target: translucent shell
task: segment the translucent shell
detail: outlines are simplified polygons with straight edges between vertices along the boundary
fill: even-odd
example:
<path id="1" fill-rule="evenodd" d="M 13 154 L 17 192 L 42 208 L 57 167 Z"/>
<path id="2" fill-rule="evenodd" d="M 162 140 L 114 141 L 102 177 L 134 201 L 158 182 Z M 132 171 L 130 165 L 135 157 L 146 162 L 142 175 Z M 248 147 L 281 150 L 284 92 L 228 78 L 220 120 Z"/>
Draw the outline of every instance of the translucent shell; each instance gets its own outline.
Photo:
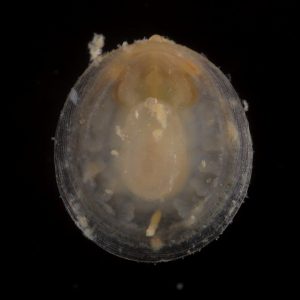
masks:
<path id="1" fill-rule="evenodd" d="M 151 38 L 124 45 L 93 62 L 79 79 L 71 91 L 60 116 L 55 139 L 55 163 L 58 186 L 66 207 L 75 222 L 85 235 L 101 247 L 113 254 L 136 261 L 153 262 L 167 261 L 187 255 L 199 250 L 220 235 L 233 218 L 246 195 L 252 168 L 252 147 L 248 124 L 241 102 L 230 83 L 220 70 L 199 53 L 156 35 Z"/>

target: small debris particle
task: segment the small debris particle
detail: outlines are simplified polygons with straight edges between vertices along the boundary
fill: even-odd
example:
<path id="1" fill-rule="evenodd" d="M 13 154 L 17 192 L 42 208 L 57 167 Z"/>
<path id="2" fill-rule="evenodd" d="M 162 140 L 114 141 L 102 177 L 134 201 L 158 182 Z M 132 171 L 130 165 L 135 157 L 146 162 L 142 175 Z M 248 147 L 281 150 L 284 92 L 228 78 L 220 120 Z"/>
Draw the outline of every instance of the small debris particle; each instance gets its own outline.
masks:
<path id="1" fill-rule="evenodd" d="M 119 152 L 116 150 L 111 150 L 111 155 L 113 156 L 117 156 L 115 157 L 119 156 Z"/>
<path id="2" fill-rule="evenodd" d="M 158 102 L 159 101 L 155 98 L 153 98 L 149 97 L 145 102 L 145 107 L 148 108 L 152 115 L 154 115 L 157 120 L 164 129 L 167 127 L 167 112 L 164 105 Z"/>
<path id="3" fill-rule="evenodd" d="M 182 282 L 180 282 L 176 284 L 176 289 L 180 291 L 183 289 L 184 285 Z"/>
<path id="4" fill-rule="evenodd" d="M 156 237 L 154 237 L 150 239 L 150 243 L 151 247 L 154 251 L 158 251 L 159 250 L 163 247 L 163 243 L 160 238 Z"/>
<path id="5" fill-rule="evenodd" d="M 204 160 L 201 161 L 201 166 L 204 168 L 206 168 L 206 161 Z"/>
<path id="6" fill-rule="evenodd" d="M 127 41 L 125 41 L 119 46 L 121 47 L 123 51 L 128 52 L 130 52 L 132 48 L 130 47 Z"/>
<path id="7" fill-rule="evenodd" d="M 160 210 L 157 210 L 152 216 L 150 220 L 149 226 L 148 227 L 146 231 L 146 236 L 149 237 L 153 237 L 155 234 L 159 225 L 161 218 L 162 214 Z"/>
<path id="8" fill-rule="evenodd" d="M 92 40 L 88 45 L 88 47 L 90 55 L 90 59 L 91 61 L 95 61 L 97 58 L 97 61 L 100 57 L 101 59 L 102 49 L 104 45 L 104 37 L 103 35 L 94 33 L 93 39 Z"/>
<path id="9" fill-rule="evenodd" d="M 77 91 L 73 88 L 72 88 L 70 92 L 69 96 L 71 100 L 74 105 L 77 105 L 79 98 Z"/>
<path id="10" fill-rule="evenodd" d="M 79 216 L 78 219 L 78 221 L 80 225 L 82 228 L 86 228 L 88 227 L 88 223 L 86 217 L 82 216 Z"/>
<path id="11" fill-rule="evenodd" d="M 135 111 L 135 118 L 138 119 L 139 117 L 139 113 L 136 109 Z"/>
<path id="12" fill-rule="evenodd" d="M 87 238 L 92 239 L 93 239 L 93 229 L 89 228 L 86 228 L 83 232 L 83 233 Z"/>
<path id="13" fill-rule="evenodd" d="M 187 221 L 187 225 L 190 226 L 194 225 L 196 221 L 196 217 L 193 215 L 191 215 L 189 219 Z"/>
<path id="14" fill-rule="evenodd" d="M 157 34 L 152 35 L 149 39 L 150 41 L 154 41 L 162 43 L 162 42 L 166 42 L 172 44 L 174 44 L 174 42 L 166 37 L 161 36 Z"/>
<path id="15" fill-rule="evenodd" d="M 246 113 L 249 109 L 249 105 L 247 101 L 245 100 L 242 101 L 244 110 Z"/>
<path id="16" fill-rule="evenodd" d="M 123 142 L 125 140 L 126 136 L 120 127 L 120 126 L 117 125 L 115 128 L 116 130 L 116 135 L 118 135 L 121 139 Z"/>
<path id="17" fill-rule="evenodd" d="M 109 194 L 110 195 L 114 194 L 113 193 L 113 191 L 109 189 L 105 189 L 105 193 Z"/>

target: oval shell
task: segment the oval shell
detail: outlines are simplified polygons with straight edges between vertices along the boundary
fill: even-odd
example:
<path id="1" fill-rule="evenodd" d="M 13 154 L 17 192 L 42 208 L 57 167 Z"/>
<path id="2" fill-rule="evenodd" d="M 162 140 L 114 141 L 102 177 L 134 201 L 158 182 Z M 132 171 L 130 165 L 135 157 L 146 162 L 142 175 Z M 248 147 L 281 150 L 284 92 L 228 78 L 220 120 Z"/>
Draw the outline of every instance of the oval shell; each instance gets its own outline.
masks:
<path id="1" fill-rule="evenodd" d="M 127 259 L 148 262 L 170 261 L 197 251 L 219 236 L 234 217 L 246 194 L 250 179 L 253 153 L 248 124 L 240 99 L 223 73 L 202 55 L 190 49 L 159 36 L 148 38 L 129 45 L 125 44 L 117 49 L 102 56 L 93 55 L 94 60 L 71 90 L 60 116 L 55 139 L 55 163 L 58 186 L 65 205 L 74 221 L 87 237 L 109 252 Z"/>

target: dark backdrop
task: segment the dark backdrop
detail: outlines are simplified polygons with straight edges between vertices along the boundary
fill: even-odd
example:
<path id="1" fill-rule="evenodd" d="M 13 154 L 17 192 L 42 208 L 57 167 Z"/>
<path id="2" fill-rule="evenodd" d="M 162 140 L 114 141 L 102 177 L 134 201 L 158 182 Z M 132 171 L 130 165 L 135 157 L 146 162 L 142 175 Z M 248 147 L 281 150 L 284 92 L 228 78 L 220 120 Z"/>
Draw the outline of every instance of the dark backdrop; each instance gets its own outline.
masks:
<path id="1" fill-rule="evenodd" d="M 158 2 L 99 1 L 95 4 L 85 2 L 66 4 L 42 1 L 38 4 L 19 4 L 10 11 L 6 30 L 11 30 L 17 44 L 13 47 L 19 55 L 14 58 L 22 75 L 19 84 L 13 91 L 14 96 L 10 103 L 12 112 L 9 117 L 16 126 L 18 135 L 13 142 L 17 146 L 18 158 L 13 166 L 19 185 L 12 192 L 15 207 L 20 215 L 19 221 L 17 255 L 18 259 L 12 278 L 13 289 L 33 293 L 40 293 L 40 299 L 49 293 L 65 292 L 70 295 L 92 293 L 102 300 L 117 296 L 127 297 L 177 297 L 185 299 L 221 296 L 236 296 L 241 299 L 290 292 L 293 285 L 290 269 L 294 266 L 289 260 L 289 252 L 293 247 L 282 224 L 283 218 L 288 216 L 291 198 L 288 191 L 290 179 L 288 170 L 290 151 L 293 146 L 290 138 L 292 125 L 291 108 L 296 100 L 296 95 L 292 89 L 296 83 L 293 70 L 296 59 L 296 31 L 299 15 L 291 3 L 272 4 L 239 1 L 238 5 L 228 2 L 218 5 L 215 1 L 173 2 L 162 1 Z M 232 83 L 242 99 L 246 99 L 249 104 L 248 117 L 254 145 L 254 168 L 248 197 L 232 223 L 220 238 L 195 255 L 177 261 L 155 265 L 137 263 L 124 260 L 107 253 L 85 238 L 73 223 L 65 210 L 56 186 L 53 159 L 53 138 L 60 111 L 70 89 L 89 62 L 87 46 L 94 32 L 104 34 L 106 38 L 105 51 L 110 51 L 123 41 L 130 42 L 156 33 L 164 35 L 205 55 L 231 78 Z"/>

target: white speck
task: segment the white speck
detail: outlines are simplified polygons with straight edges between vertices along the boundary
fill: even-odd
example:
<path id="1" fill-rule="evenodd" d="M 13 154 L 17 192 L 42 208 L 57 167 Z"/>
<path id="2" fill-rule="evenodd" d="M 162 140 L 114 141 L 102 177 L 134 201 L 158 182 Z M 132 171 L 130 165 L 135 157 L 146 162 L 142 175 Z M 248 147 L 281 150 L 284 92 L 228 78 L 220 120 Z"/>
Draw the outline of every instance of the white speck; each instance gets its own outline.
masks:
<path id="1" fill-rule="evenodd" d="M 200 164 L 198 168 L 200 172 L 203 172 L 203 169 L 205 169 L 207 165 L 206 162 L 206 160 L 201 160 Z"/>
<path id="2" fill-rule="evenodd" d="M 118 135 L 121 139 L 123 142 L 125 140 L 126 136 L 120 127 L 120 126 L 117 125 L 115 128 L 116 130 L 116 135 Z"/>
<path id="3" fill-rule="evenodd" d="M 191 226 L 195 224 L 196 222 L 196 217 L 193 215 L 192 215 L 187 219 L 186 224 L 187 226 Z"/>
<path id="4" fill-rule="evenodd" d="M 73 200 L 75 199 L 72 199 L 73 204 L 72 205 L 73 210 L 74 210 L 77 214 L 80 209 L 80 205 Z"/>
<path id="5" fill-rule="evenodd" d="M 82 216 L 79 216 L 78 219 L 78 221 L 81 227 L 84 228 L 88 227 L 88 223 L 86 217 Z"/>
<path id="6" fill-rule="evenodd" d="M 92 239 L 93 239 L 93 229 L 89 228 L 86 228 L 83 232 L 83 233 L 87 238 Z"/>
<path id="7" fill-rule="evenodd" d="M 135 110 L 135 118 L 138 119 L 139 118 L 139 114 L 137 110 Z"/>
<path id="8" fill-rule="evenodd" d="M 115 150 L 111 150 L 111 155 L 113 156 L 117 156 L 115 157 L 119 156 L 119 152 Z"/>
<path id="9" fill-rule="evenodd" d="M 79 97 L 78 98 L 78 94 L 77 91 L 73 88 L 72 88 L 69 94 L 69 96 L 71 100 L 74 105 L 77 105 Z"/>
<path id="10" fill-rule="evenodd" d="M 102 49 L 104 45 L 104 37 L 103 35 L 94 33 L 93 39 L 88 45 L 89 52 L 90 54 L 90 59 L 91 61 L 95 61 L 96 59 L 100 61 L 101 59 Z"/>
<path id="11" fill-rule="evenodd" d="M 232 215 L 236 208 L 234 204 L 230 209 L 228 213 L 229 216 Z"/>
<path id="12" fill-rule="evenodd" d="M 178 290 L 182 290 L 184 286 L 184 284 L 180 282 L 178 284 L 177 282 L 176 289 Z"/>
<path id="13" fill-rule="evenodd" d="M 247 101 L 245 100 L 242 101 L 244 110 L 246 113 L 249 109 L 249 105 Z"/>
<path id="14" fill-rule="evenodd" d="M 131 51 L 131 47 L 129 46 L 127 41 L 124 41 L 121 46 L 122 49 L 126 52 L 130 52 Z"/>
<path id="15" fill-rule="evenodd" d="M 159 101 L 155 98 L 149 97 L 145 102 L 145 107 L 149 109 L 150 112 L 157 120 L 164 129 L 167 127 L 167 111 L 164 104 L 159 103 Z"/>
<path id="16" fill-rule="evenodd" d="M 109 189 L 105 189 L 105 193 L 109 194 L 110 195 L 114 194 L 113 193 L 113 191 Z"/>

